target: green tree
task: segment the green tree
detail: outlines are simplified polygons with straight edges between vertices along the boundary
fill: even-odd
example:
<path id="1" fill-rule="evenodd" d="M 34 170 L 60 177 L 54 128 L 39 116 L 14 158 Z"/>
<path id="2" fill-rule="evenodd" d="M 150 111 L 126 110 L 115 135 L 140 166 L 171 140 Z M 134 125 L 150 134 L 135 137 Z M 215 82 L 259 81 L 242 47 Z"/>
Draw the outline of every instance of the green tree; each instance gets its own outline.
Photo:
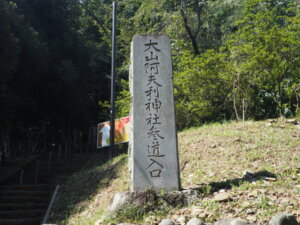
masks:
<path id="1" fill-rule="evenodd" d="M 200 125 L 208 121 L 216 121 L 226 119 L 228 112 L 227 108 L 228 98 L 231 83 L 228 77 L 230 67 L 227 61 L 228 56 L 226 52 L 221 52 L 219 53 L 213 50 L 209 50 L 202 54 L 196 57 L 191 60 L 191 55 L 188 53 L 183 54 L 177 70 L 175 73 L 174 86 L 175 84 L 175 96 L 177 120 L 177 127 L 180 129 L 187 127 Z"/>
<path id="2" fill-rule="evenodd" d="M 230 58 L 238 69 L 237 73 L 243 76 L 232 75 L 238 77 L 236 80 L 242 78 L 248 82 L 245 83 L 248 88 L 238 88 L 248 93 L 255 92 L 256 100 L 261 104 L 256 104 L 260 109 L 254 106 L 252 110 L 259 116 L 263 116 L 267 107 L 269 107 L 272 100 L 277 106 L 279 116 L 289 115 L 287 113 L 296 110 L 291 100 L 295 94 L 295 89 L 300 82 L 299 65 L 300 42 L 299 35 L 299 19 L 296 15 L 295 5 L 288 1 L 278 1 L 256 0 L 254 1 L 246 1 L 242 19 L 238 20 L 236 23 L 238 30 L 235 34 L 231 36 L 227 43 L 230 53 Z M 273 116 L 276 116 L 276 112 L 273 112 Z M 241 93 L 246 96 L 247 94 Z"/>

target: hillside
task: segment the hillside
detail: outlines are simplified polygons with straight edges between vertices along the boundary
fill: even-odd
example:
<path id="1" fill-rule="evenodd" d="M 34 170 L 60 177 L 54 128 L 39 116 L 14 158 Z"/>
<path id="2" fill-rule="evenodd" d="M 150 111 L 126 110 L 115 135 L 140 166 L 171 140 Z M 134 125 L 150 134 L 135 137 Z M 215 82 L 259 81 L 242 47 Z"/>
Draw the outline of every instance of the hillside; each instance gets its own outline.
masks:
<path id="1" fill-rule="evenodd" d="M 258 223 L 264 223 L 278 212 L 287 212 L 295 215 L 299 221 L 300 215 L 300 126 L 293 123 L 295 121 L 277 120 L 270 120 L 257 122 L 250 121 L 244 122 L 227 122 L 223 124 L 212 124 L 186 130 L 178 134 L 179 142 L 180 162 L 182 185 L 184 189 L 193 188 L 199 191 L 202 200 L 192 205 L 177 209 L 172 209 L 162 205 L 158 206 L 157 210 L 146 213 L 141 209 L 125 209 L 116 216 L 107 218 L 105 224 L 112 222 L 125 222 L 155 224 L 163 218 L 170 218 L 175 220 L 179 217 L 184 220 L 192 216 L 200 218 L 209 223 L 225 217 L 238 217 Z M 111 164 L 105 163 L 95 154 L 94 159 L 88 163 L 83 171 L 71 177 L 62 188 L 51 219 L 51 223 L 66 224 L 99 224 L 115 192 L 128 190 L 129 182 L 129 176 L 127 168 L 127 155 L 121 155 L 115 158 Z"/>

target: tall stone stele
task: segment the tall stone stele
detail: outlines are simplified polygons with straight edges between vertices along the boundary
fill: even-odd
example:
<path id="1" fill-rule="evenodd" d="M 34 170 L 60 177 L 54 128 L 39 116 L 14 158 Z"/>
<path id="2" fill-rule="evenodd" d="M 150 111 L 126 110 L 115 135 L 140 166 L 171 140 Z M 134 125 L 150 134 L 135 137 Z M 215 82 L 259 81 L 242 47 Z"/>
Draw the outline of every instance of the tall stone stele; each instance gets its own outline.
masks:
<path id="1" fill-rule="evenodd" d="M 175 124 L 175 114 L 173 88 L 172 63 L 171 58 L 170 40 L 167 35 L 135 35 L 132 40 L 131 49 L 130 86 L 132 101 L 131 112 L 130 163 L 130 167 L 132 178 L 131 191 L 151 189 L 158 190 L 172 191 L 180 189 L 179 162 L 178 157 L 177 136 Z"/>

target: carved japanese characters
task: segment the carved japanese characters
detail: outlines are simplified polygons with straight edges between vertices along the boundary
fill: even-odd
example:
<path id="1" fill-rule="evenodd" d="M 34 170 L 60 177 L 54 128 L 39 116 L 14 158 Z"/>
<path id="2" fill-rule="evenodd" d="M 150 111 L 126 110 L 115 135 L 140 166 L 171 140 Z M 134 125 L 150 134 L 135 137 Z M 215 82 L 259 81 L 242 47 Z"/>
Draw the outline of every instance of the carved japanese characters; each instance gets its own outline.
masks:
<path id="1" fill-rule="evenodd" d="M 170 41 L 168 37 L 164 35 L 135 35 L 131 47 L 131 70 L 130 77 L 132 100 L 132 135 L 131 140 L 132 152 L 131 156 L 132 166 L 132 190 L 162 189 L 167 191 L 174 190 L 179 190 L 180 186 L 178 167 L 177 136 L 176 134 L 173 91 L 172 70 L 171 60 Z"/>

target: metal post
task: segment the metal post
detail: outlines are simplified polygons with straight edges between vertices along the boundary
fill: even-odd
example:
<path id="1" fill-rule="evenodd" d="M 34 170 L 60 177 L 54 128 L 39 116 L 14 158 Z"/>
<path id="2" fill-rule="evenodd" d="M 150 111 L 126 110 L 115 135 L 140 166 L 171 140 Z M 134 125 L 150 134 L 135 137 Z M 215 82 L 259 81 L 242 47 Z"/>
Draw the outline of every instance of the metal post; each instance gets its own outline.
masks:
<path id="1" fill-rule="evenodd" d="M 86 150 L 87 154 L 89 151 L 90 143 L 92 136 L 92 130 L 90 125 L 89 129 L 88 138 L 86 145 L 87 145 Z"/>
<path id="2" fill-rule="evenodd" d="M 54 203 L 57 196 L 58 191 L 59 189 L 59 185 L 57 185 L 53 194 L 49 205 L 43 220 L 42 225 L 44 225 L 48 224 L 47 222 L 52 208 Z"/>
<path id="3" fill-rule="evenodd" d="M 60 145 L 59 147 L 58 158 L 57 162 L 60 163 L 61 153 L 62 146 Z"/>
<path id="4" fill-rule="evenodd" d="M 20 175 L 19 185 L 22 185 L 23 184 L 24 170 L 21 170 Z"/>
<path id="5" fill-rule="evenodd" d="M 48 164 L 48 172 L 50 172 L 51 164 L 52 156 L 52 152 L 49 153 Z"/>
<path id="6" fill-rule="evenodd" d="M 39 169 L 39 165 L 40 161 L 38 159 L 36 162 L 35 175 L 35 184 L 39 183 L 38 182 Z"/>
<path id="7" fill-rule="evenodd" d="M 81 131 L 79 133 L 79 139 L 80 137 L 79 144 L 79 152 L 82 153 L 83 151 L 83 135 Z"/>
<path id="8" fill-rule="evenodd" d="M 67 155 L 68 151 L 67 153 L 68 149 L 68 142 L 66 142 L 65 147 L 65 157 L 64 155 L 65 159 L 67 159 Z"/>
<path id="9" fill-rule="evenodd" d="M 68 152 L 69 156 L 71 156 L 72 146 L 73 148 L 72 139 L 72 135 L 71 138 L 69 140 L 69 145 Z"/>
<path id="10" fill-rule="evenodd" d="M 114 150 L 114 144 L 115 124 L 115 79 L 116 73 L 115 75 L 116 69 L 116 43 L 116 15 L 117 1 L 114 1 L 113 3 L 113 7 L 112 26 L 112 55 L 111 82 L 111 108 L 110 135 L 110 149 L 109 156 L 110 160 L 112 159 L 112 155 Z"/>

